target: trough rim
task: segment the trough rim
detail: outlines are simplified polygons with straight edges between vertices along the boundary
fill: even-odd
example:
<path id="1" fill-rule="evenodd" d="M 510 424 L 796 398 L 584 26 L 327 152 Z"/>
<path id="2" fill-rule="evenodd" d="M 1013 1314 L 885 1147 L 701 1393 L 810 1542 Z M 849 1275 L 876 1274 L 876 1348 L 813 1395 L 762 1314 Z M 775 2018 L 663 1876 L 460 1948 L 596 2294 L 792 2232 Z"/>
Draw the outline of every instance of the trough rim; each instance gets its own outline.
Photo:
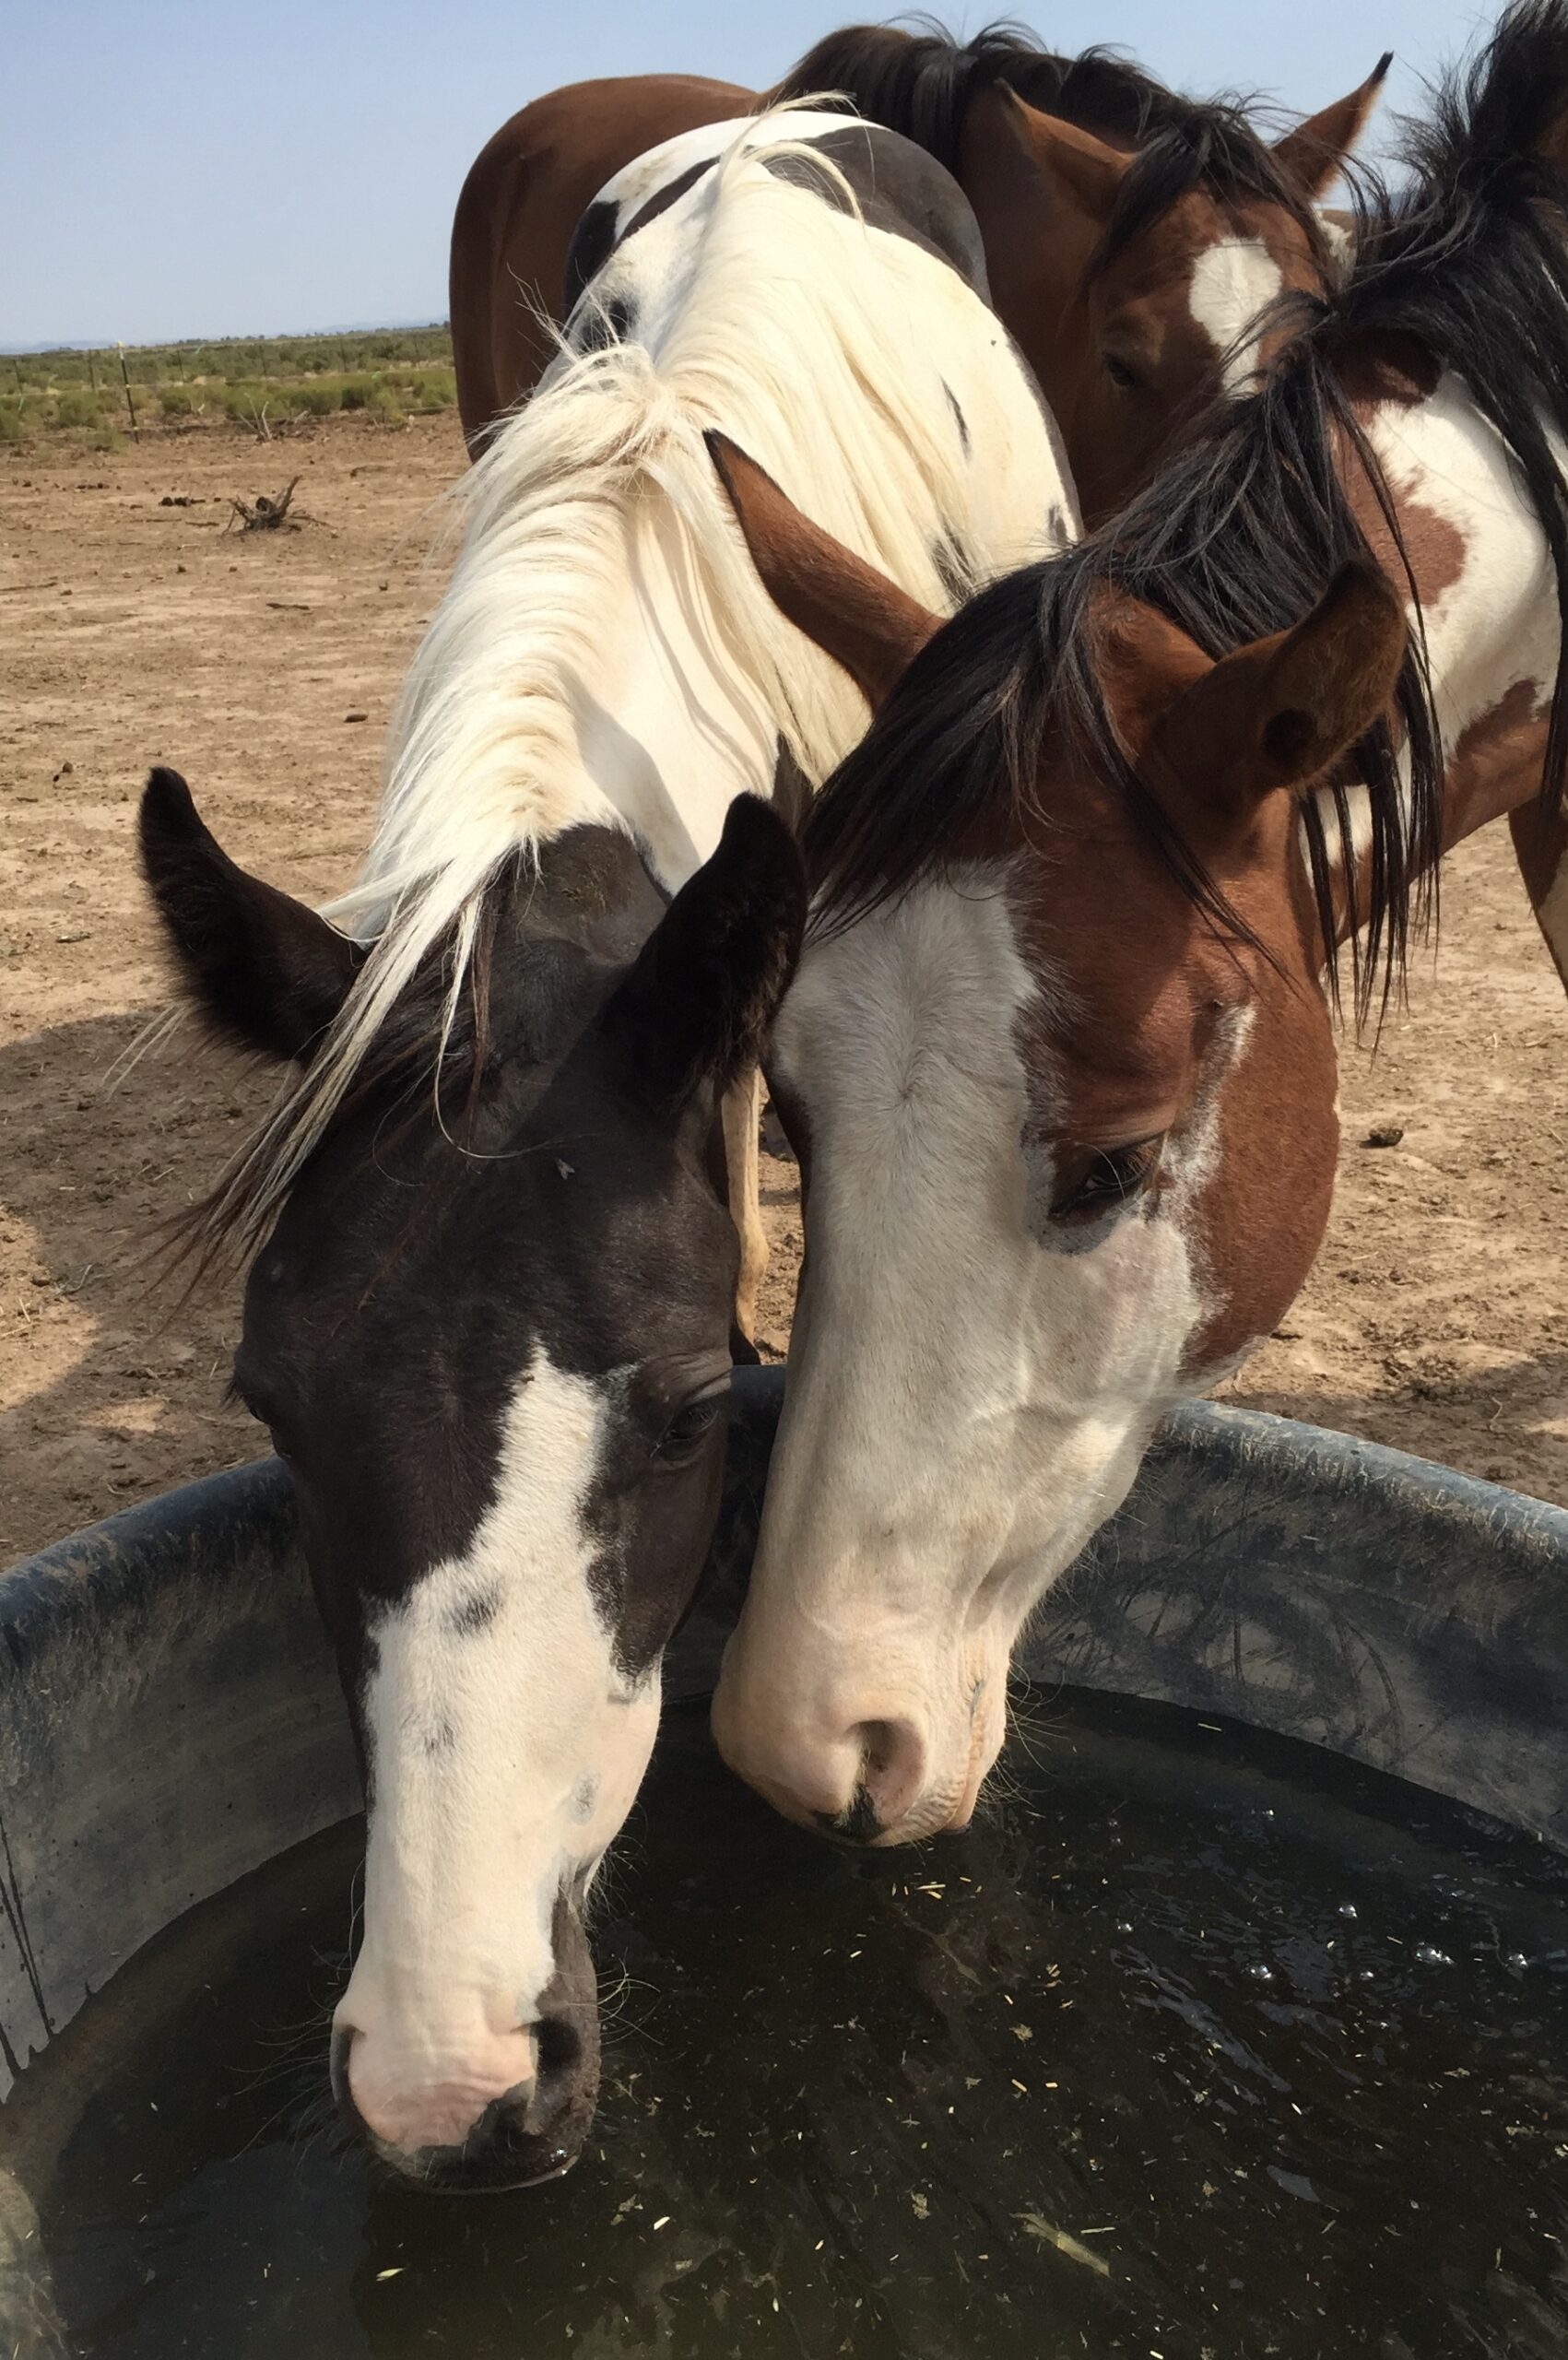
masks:
<path id="1" fill-rule="evenodd" d="M 1319 1463 L 1328 1471 L 1410 1483 L 1429 1497 L 1489 1519 L 1503 1512 L 1511 1528 L 1530 1530 L 1568 1555 L 1568 1508 L 1387 1445 L 1281 1415 L 1205 1399 L 1176 1407 L 1159 1426 L 1152 1444 L 1243 1438 L 1295 1447 L 1305 1464 Z M 117 1558 L 132 1544 L 159 1548 L 178 1543 L 189 1532 L 192 1519 L 254 1511 L 258 1516 L 286 1515 L 292 1487 L 284 1461 L 271 1453 L 166 1491 L 67 1534 L 0 1570 L 0 1622 L 13 1627 L 15 1603 L 27 1594 L 12 1587 L 36 1577 L 79 1572 L 108 1552 Z M 731 1381 L 738 1397 L 765 1388 L 782 1394 L 786 1369 L 783 1365 L 737 1369 Z"/>

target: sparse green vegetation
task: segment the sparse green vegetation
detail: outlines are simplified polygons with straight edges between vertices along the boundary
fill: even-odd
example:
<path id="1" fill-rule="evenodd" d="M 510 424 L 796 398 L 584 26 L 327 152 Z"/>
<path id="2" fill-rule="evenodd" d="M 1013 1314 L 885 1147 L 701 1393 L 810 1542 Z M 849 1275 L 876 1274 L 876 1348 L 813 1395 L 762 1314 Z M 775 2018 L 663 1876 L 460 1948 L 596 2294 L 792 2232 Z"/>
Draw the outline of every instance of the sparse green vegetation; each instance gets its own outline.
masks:
<path id="1" fill-rule="evenodd" d="M 118 349 L 6 356 L 0 361 L 0 444 L 16 444 L 58 430 L 81 438 L 92 448 L 113 448 L 130 421 L 124 380 L 128 377 L 137 428 L 173 432 L 228 425 L 270 434 L 345 410 L 386 426 L 451 408 L 456 400 L 449 331 L 438 328 L 127 348 L 123 359 Z"/>
<path id="2" fill-rule="evenodd" d="M 59 394 L 54 397 L 53 423 L 63 428 L 85 429 L 102 425 L 102 415 L 98 395 L 74 390 Z"/>

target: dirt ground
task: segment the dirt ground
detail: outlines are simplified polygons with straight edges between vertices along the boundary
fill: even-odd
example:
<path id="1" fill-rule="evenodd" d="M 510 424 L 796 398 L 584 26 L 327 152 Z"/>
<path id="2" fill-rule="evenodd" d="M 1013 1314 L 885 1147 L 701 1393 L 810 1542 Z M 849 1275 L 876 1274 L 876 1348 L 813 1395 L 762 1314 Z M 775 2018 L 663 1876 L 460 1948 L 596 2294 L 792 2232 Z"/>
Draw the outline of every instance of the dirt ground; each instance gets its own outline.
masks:
<path id="1" fill-rule="evenodd" d="M 204 1186 L 265 1107 L 271 1081 L 181 1039 L 117 1077 L 166 984 L 131 855 L 135 795 L 150 761 L 183 769 L 227 849 L 295 893 L 323 899 L 348 881 L 368 830 L 383 732 L 397 682 L 442 583 L 430 506 L 463 463 L 450 416 L 396 430 L 345 419 L 269 449 L 225 431 L 161 435 L 116 455 L 34 452 L 0 462 L 0 1564 L 174 1483 L 255 1455 L 261 1436 L 222 1397 L 236 1326 L 233 1291 L 183 1307 L 149 1293 L 143 1259 L 159 1220 Z M 1335 1220 L 1312 1282 L 1278 1336 L 1226 1389 L 1226 1398 L 1366 1435 L 1568 1503 L 1568 1332 L 1563 1323 L 1562 1244 L 1568 1204 L 1567 1018 L 1501 836 L 1463 853 L 1446 880 L 1442 960 L 1413 977 L 1411 1011 L 1390 1023 L 1377 1056 L 1346 1052 L 1344 1153 Z M 775 1245 L 765 1341 L 783 1350 L 798 1257 L 791 1164 L 774 1156 L 763 1175 Z M 297 504 L 319 521 L 292 535 L 229 532 L 229 497 L 275 491 L 299 472 Z M 1404 1126 L 1397 1148 L 1359 1144 L 1380 1125 Z"/>

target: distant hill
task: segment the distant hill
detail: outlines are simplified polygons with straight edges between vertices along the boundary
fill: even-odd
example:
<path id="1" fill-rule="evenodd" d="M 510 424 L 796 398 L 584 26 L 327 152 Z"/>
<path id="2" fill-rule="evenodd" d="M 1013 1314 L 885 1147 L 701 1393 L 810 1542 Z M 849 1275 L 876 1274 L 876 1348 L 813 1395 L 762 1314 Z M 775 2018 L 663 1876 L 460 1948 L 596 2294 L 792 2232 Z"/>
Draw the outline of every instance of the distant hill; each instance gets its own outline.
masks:
<path id="1" fill-rule="evenodd" d="M 448 322 L 444 317 L 345 323 L 306 330 L 278 330 L 268 334 L 192 336 L 125 344 L 128 351 L 186 348 L 221 349 L 224 346 L 332 336 L 403 332 L 445 327 Z M 98 337 L 74 336 L 26 344 L 0 343 L 0 358 L 28 358 L 60 352 L 115 350 L 119 339 L 110 336 Z"/>

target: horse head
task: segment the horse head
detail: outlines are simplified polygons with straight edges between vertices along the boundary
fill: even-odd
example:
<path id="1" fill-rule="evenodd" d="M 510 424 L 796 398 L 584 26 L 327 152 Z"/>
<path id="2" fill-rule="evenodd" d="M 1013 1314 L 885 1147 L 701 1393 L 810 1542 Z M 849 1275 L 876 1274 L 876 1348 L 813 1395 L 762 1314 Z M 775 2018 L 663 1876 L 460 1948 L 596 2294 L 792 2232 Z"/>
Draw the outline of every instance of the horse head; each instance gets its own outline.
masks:
<path id="1" fill-rule="evenodd" d="M 598 2082 L 595 1984 L 583 1917 L 595 1870 L 630 1809 L 655 1737 L 661 1652 L 689 1603 L 718 1509 L 737 1249 L 716 1137 L 719 1097 L 757 1051 L 793 968 L 805 907 L 799 853 L 769 807 L 748 796 L 732 805 L 718 848 L 666 905 L 624 831 L 579 827 L 511 864 L 486 891 L 458 1004 L 447 991 L 448 942 L 397 998 L 297 1168 L 275 1174 L 249 1275 L 233 1382 L 290 1467 L 309 1571 L 336 1653 L 360 1750 L 369 1816 L 365 1903 L 359 1951 L 335 2020 L 335 2083 L 345 2111 L 383 2158 L 430 2186 L 514 2185 L 564 2169 L 584 2140 Z M 376 957 L 226 857 L 173 773 L 155 772 L 143 802 L 143 861 L 174 957 L 201 1013 L 239 1046 L 322 1077 Z M 208 1220 L 253 1238 L 265 1143 Z"/>

